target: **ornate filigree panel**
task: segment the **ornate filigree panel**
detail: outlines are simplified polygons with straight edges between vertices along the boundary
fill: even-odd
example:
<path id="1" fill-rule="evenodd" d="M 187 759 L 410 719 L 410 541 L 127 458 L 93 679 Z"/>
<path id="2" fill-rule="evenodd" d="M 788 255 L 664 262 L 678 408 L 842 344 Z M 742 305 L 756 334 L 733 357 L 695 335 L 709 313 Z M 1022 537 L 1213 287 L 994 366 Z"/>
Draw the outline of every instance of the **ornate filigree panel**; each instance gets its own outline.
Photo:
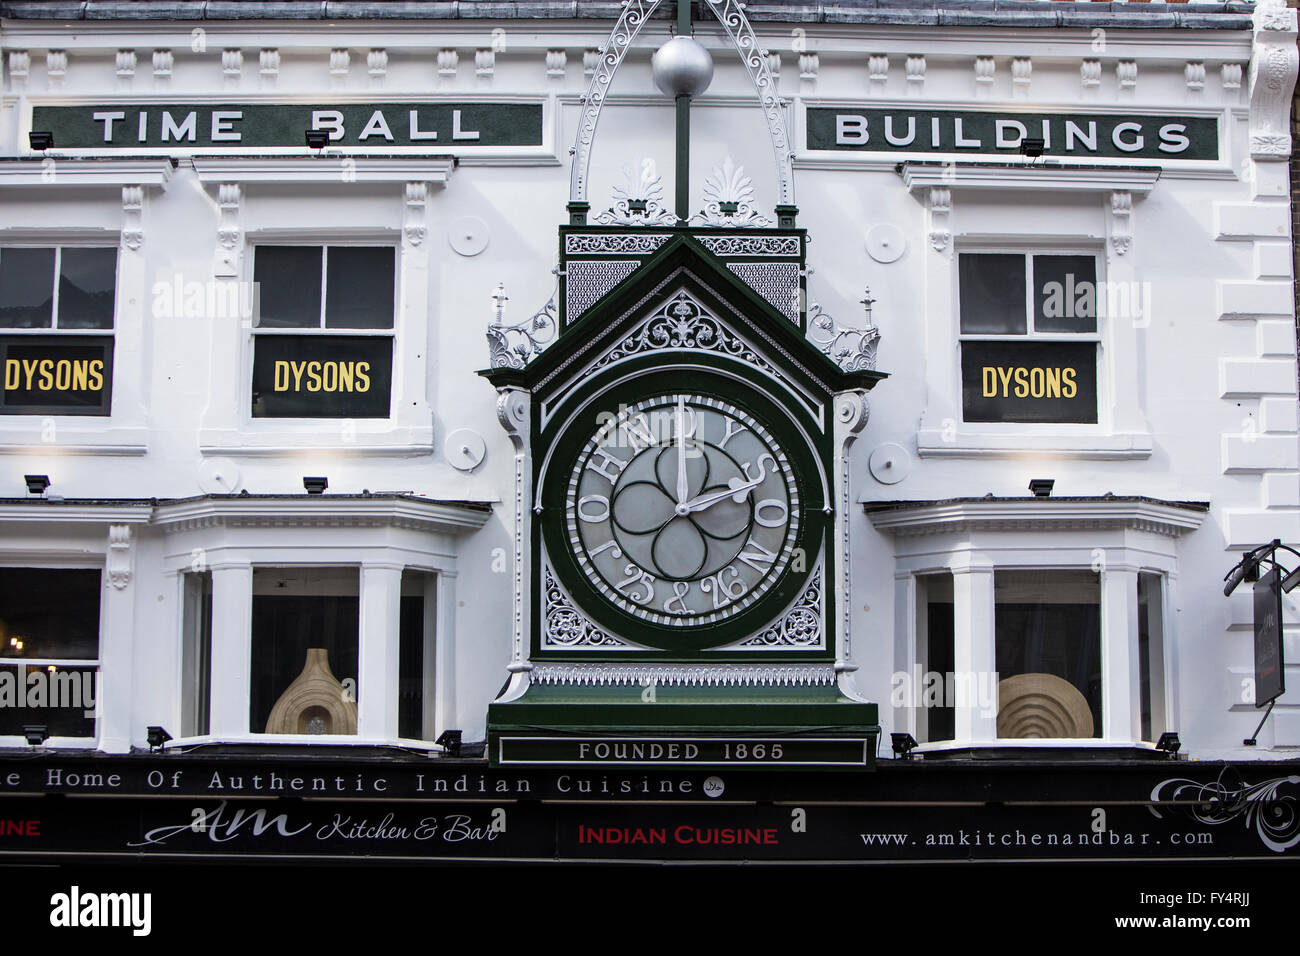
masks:
<path id="1" fill-rule="evenodd" d="M 566 290 L 566 323 L 573 323 L 591 306 L 635 270 L 639 264 L 636 260 L 599 260 L 595 261 L 568 261 L 566 268 L 567 277 Z"/>
<path id="2" fill-rule="evenodd" d="M 604 233 L 590 234 L 572 233 L 565 236 L 565 254 L 627 254 L 648 255 L 654 252 L 669 239 L 669 234 L 614 234 Z"/>
<path id="3" fill-rule="evenodd" d="M 544 588 L 544 602 L 540 649 L 549 651 L 562 650 L 588 651 L 594 648 L 607 649 L 637 649 L 637 646 L 610 634 L 593 623 L 578 609 L 556 580 L 549 565 L 543 562 Z"/>
<path id="4" fill-rule="evenodd" d="M 626 357 L 648 351 L 663 349 L 691 349 L 715 352 L 732 357 L 779 377 L 779 371 L 751 348 L 749 344 L 733 333 L 685 291 L 680 291 L 591 367 L 593 372 Z"/>
<path id="5" fill-rule="evenodd" d="M 728 268 L 791 321 L 797 324 L 799 317 L 799 264 L 794 262 L 733 262 L 726 264 Z"/>
<path id="6" fill-rule="evenodd" d="M 787 651 L 792 650 L 820 650 L 826 647 L 826 614 L 823 581 L 823 566 L 820 560 L 800 595 L 781 616 L 761 632 L 733 644 L 716 649 L 721 651 L 744 650 L 750 651 L 759 650 Z"/>
<path id="7" fill-rule="evenodd" d="M 534 665 L 532 681 L 544 684 L 635 686 L 812 686 L 833 684 L 835 680 L 833 668 L 828 664 L 668 664 L 619 662 L 559 664 L 539 662 Z"/>
<path id="8" fill-rule="evenodd" d="M 738 236 L 702 236 L 697 239 L 704 247 L 714 254 L 723 258 L 744 256 L 749 257 L 769 256 L 798 258 L 802 254 L 801 239 L 798 235 L 740 235 Z"/>

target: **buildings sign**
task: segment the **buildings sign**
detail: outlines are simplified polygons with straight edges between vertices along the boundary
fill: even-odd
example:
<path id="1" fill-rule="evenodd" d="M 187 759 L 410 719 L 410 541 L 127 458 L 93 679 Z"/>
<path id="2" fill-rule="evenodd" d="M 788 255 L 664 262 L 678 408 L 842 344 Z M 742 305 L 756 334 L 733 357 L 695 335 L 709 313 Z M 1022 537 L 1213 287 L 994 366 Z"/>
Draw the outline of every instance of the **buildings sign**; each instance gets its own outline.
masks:
<path id="1" fill-rule="evenodd" d="M 1171 160 L 1218 160 L 1219 152 L 1217 121 L 1214 117 L 1161 115 L 1005 112 L 914 109 L 871 109 L 810 107 L 807 111 L 807 145 L 809 150 L 838 150 L 905 153 L 1020 154 L 1022 138 L 1043 139 L 1043 153 L 1050 156 Z"/>
<path id="2" fill-rule="evenodd" d="M 963 419 L 968 422 L 1056 422 L 1095 423 L 1097 419 L 1096 346 L 1092 343 L 972 341 L 962 343 Z"/>
<path id="3" fill-rule="evenodd" d="M 331 146 L 363 147 L 386 146 L 419 147 L 435 151 L 466 147 L 531 146 L 542 145 L 542 108 L 540 104 L 481 103 L 404 103 L 288 104 L 226 104 L 120 105 L 34 106 L 31 129 L 51 132 L 58 149 L 227 148 L 234 147 L 305 148 L 304 133 L 309 130 L 326 131 Z"/>
<path id="4" fill-rule="evenodd" d="M 499 764 L 581 764 L 659 766 L 677 765 L 684 766 L 869 766 L 872 761 L 872 741 L 865 739 L 835 738 L 749 737 L 724 738 L 540 737 L 512 737 L 503 735 L 497 741 Z"/>

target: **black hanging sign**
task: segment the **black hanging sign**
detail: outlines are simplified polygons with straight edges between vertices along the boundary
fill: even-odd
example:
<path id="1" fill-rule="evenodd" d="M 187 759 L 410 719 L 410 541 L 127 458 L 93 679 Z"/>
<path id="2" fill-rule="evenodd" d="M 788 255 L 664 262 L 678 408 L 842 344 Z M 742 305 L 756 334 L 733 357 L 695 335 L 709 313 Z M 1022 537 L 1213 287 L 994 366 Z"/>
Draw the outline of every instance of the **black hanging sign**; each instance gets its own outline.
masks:
<path id="1" fill-rule="evenodd" d="M 1280 696 L 1285 692 L 1280 571 L 1274 566 L 1262 575 L 1253 585 L 1254 608 L 1255 702 L 1258 708 Z"/>
<path id="2" fill-rule="evenodd" d="M 7 414 L 68 414 L 106 416 L 110 414 L 113 341 L 112 336 L 78 336 L 47 335 L 0 337 L 0 366 L 3 370 L 3 388 L 0 412 Z"/>
<path id="3" fill-rule="evenodd" d="M 385 418 L 389 416 L 392 359 L 392 338 L 387 336 L 342 336 L 318 334 L 314 335 L 259 335 L 255 337 L 251 415 L 257 417 L 326 418 Z"/>
<path id="4" fill-rule="evenodd" d="M 1004 341 L 968 341 L 962 343 L 963 419 L 968 422 L 1046 422 L 1097 423 L 1096 347 L 1093 343 Z"/>

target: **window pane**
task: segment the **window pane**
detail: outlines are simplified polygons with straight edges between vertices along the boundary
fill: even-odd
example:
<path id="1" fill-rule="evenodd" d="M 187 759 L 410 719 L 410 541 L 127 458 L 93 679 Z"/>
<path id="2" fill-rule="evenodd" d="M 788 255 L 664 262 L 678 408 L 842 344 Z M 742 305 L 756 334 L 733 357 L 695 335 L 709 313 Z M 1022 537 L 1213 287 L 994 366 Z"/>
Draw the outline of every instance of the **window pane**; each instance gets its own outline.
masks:
<path id="1" fill-rule="evenodd" d="M 995 573 L 995 639 L 999 689 L 998 736 L 1002 738 L 1100 737 L 1101 731 L 1100 576 L 1086 571 L 1010 571 Z"/>
<path id="2" fill-rule="evenodd" d="M 59 286 L 58 327 L 72 329 L 113 329 L 117 248 L 64 248 L 61 253 Z"/>
<path id="3" fill-rule="evenodd" d="M 327 257 L 326 307 L 326 326 L 332 328 L 384 329 L 393 327 L 395 251 L 393 247 L 329 247 Z"/>
<path id="4" fill-rule="evenodd" d="M 1096 262 L 1093 256 L 1067 255 L 1035 255 L 1033 259 L 1033 267 L 1035 306 L 1035 330 L 1042 332 L 1095 332 L 1097 328 L 1097 301 Z"/>
<path id="5" fill-rule="evenodd" d="M 184 574 L 182 690 L 183 694 L 182 736 L 204 735 L 209 732 L 209 703 L 212 602 L 212 581 L 210 571 Z"/>
<path id="6" fill-rule="evenodd" d="M 100 584 L 100 570 L 90 569 L 0 568 L 0 658 L 95 660 L 98 655 Z"/>
<path id="7" fill-rule="evenodd" d="M 985 333 L 1026 334 L 1025 271 L 1025 256 L 1020 254 L 976 254 L 964 253 L 959 255 L 959 281 L 961 328 L 962 333 Z"/>
<path id="8" fill-rule="evenodd" d="M 22 736 L 24 725 L 44 725 L 49 737 L 93 737 L 95 733 L 95 702 L 98 691 L 98 668 L 84 667 L 6 665 L 0 667 L 0 694 L 9 703 L 0 709 L 0 735 Z"/>
<path id="9" fill-rule="evenodd" d="M 256 325 L 266 328 L 285 327 L 320 327 L 321 301 L 322 247 L 260 246 L 255 249 L 254 280 L 258 285 L 259 314 Z"/>
<path id="10" fill-rule="evenodd" d="M 398 733 L 402 738 L 432 740 L 435 736 L 433 703 L 434 647 L 435 575 L 406 570 L 402 575 L 400 613 L 400 636 L 398 693 Z"/>
<path id="11" fill-rule="evenodd" d="M 1141 699 L 1141 739 L 1155 742 L 1166 729 L 1164 718 L 1165 714 L 1163 637 L 1162 579 L 1158 573 L 1143 572 L 1138 575 L 1139 666 Z"/>
<path id="12" fill-rule="evenodd" d="M 55 249 L 48 249 L 0 248 L 0 327 L 17 328 L 51 328 L 53 298 Z"/>
<path id="13" fill-rule="evenodd" d="M 950 573 L 917 576 L 918 612 L 923 625 L 918 646 L 920 653 L 920 687 L 912 687 L 912 704 L 918 708 L 917 735 L 920 742 L 953 740 L 955 728 L 955 683 L 952 676 L 954 669 L 954 612 L 952 578 Z"/>
<path id="14" fill-rule="evenodd" d="M 255 568 L 253 578 L 252 678 L 249 727 L 253 732 L 304 734 L 355 734 L 359 620 L 358 575 L 357 569 Z"/>

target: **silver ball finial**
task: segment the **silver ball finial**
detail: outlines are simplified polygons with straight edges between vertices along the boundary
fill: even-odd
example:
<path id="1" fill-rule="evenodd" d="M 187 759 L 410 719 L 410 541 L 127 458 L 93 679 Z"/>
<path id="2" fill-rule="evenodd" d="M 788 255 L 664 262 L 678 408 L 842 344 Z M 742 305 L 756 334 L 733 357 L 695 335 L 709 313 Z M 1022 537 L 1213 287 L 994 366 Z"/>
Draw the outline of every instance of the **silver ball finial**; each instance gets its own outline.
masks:
<path id="1" fill-rule="evenodd" d="M 697 40 L 688 36 L 679 36 L 671 39 L 656 51 L 652 58 L 652 73 L 657 87 L 665 94 L 671 96 L 696 96 L 707 89 L 712 79 L 714 67 L 711 55 Z"/>

